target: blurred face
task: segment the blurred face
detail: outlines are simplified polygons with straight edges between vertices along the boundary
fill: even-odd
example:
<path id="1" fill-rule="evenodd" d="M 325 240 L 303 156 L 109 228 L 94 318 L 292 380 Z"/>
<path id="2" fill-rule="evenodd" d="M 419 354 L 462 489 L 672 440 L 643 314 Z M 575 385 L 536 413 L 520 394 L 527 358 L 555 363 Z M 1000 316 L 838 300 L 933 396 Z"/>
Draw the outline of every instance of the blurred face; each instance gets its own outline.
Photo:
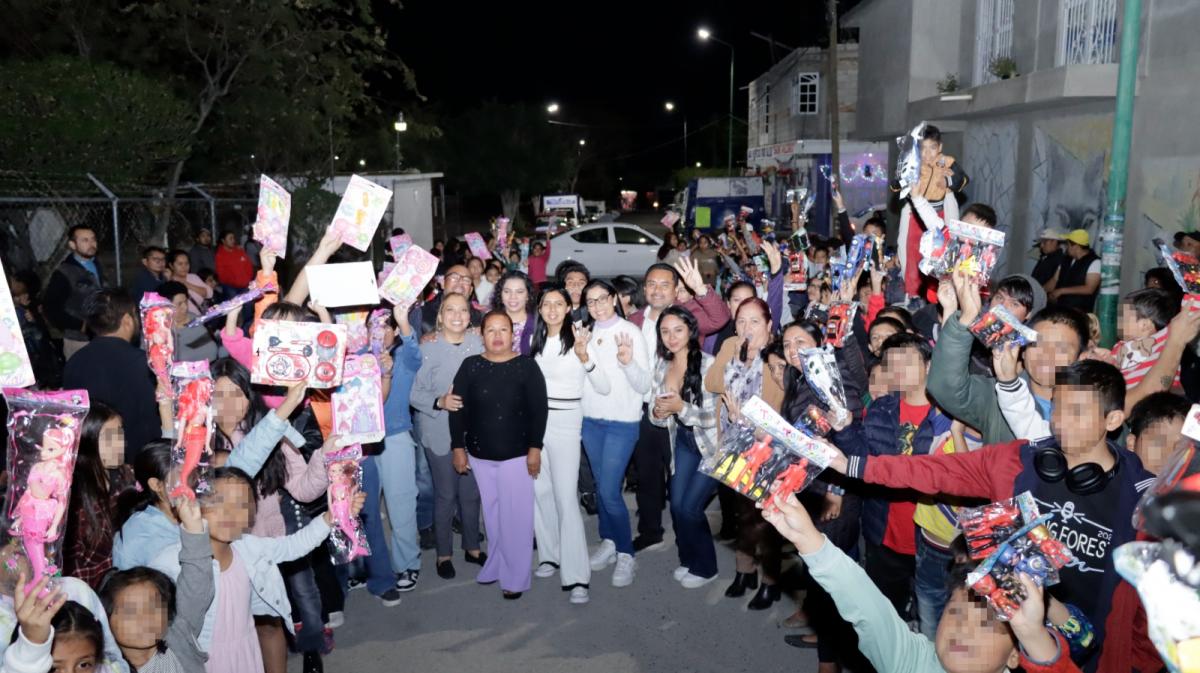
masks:
<path id="1" fill-rule="evenodd" d="M 797 369 L 801 369 L 801 352 L 818 346 L 810 334 L 803 328 L 796 326 L 791 326 L 784 330 L 782 338 L 786 362 Z"/>
<path id="2" fill-rule="evenodd" d="M 15 303 L 20 306 L 29 306 L 31 300 L 26 286 L 23 282 L 11 277 L 9 279 L 10 292 Z"/>
<path id="3" fill-rule="evenodd" d="M 1057 386 L 1054 390 L 1051 424 L 1054 434 L 1058 439 L 1064 454 L 1069 458 L 1085 455 L 1098 445 L 1104 442 L 1107 432 L 1112 429 L 1107 423 L 1113 415 L 1123 417 L 1120 412 L 1113 412 L 1107 419 L 1102 410 L 1100 396 L 1089 388 L 1078 386 Z"/>
<path id="4" fill-rule="evenodd" d="M 898 332 L 893 325 L 885 324 L 873 325 L 869 333 L 869 349 L 874 355 L 878 356 L 886 339 Z"/>
<path id="5" fill-rule="evenodd" d="M 677 293 L 677 283 L 675 275 L 663 269 L 655 269 L 646 275 L 644 282 L 644 289 L 647 302 L 653 310 L 660 311 L 670 306 L 675 302 Z"/>
<path id="6" fill-rule="evenodd" d="M 1164 419 L 1155 422 L 1144 428 L 1141 435 L 1128 437 L 1129 448 L 1136 453 L 1147 470 L 1155 474 L 1160 474 L 1167 459 L 1171 456 L 1180 437 L 1185 419 L 1179 416 L 1178 418 Z"/>
<path id="7" fill-rule="evenodd" d="M 1019 661 L 1010 631 L 1004 623 L 995 619 L 991 611 L 983 601 L 970 598 L 967 588 L 961 587 L 954 590 L 941 617 L 935 639 L 935 645 L 938 658 L 945 670 L 951 673 L 995 673 L 1006 667 L 1015 668 Z"/>
<path id="8" fill-rule="evenodd" d="M 711 246 L 711 240 L 707 237 L 701 236 L 698 241 L 699 248 L 702 250 L 708 250 Z"/>
<path id="9" fill-rule="evenodd" d="M 967 213 L 961 220 L 967 223 L 982 226 L 987 228 L 991 228 L 991 224 L 980 218 L 974 213 Z"/>
<path id="10" fill-rule="evenodd" d="M 539 314 L 548 327 L 559 329 L 564 323 L 570 311 L 570 307 L 564 297 L 559 292 L 549 292 L 542 298 L 539 309 Z"/>
<path id="11" fill-rule="evenodd" d="M 571 297 L 572 301 L 577 304 L 582 301 L 582 293 L 588 282 L 587 277 L 582 273 L 577 271 L 573 271 L 566 274 L 564 285 Z"/>
<path id="12" fill-rule="evenodd" d="M 456 293 L 466 295 L 471 291 L 472 284 L 470 275 L 466 266 L 460 264 L 449 267 L 443 277 L 442 287 L 446 293 Z"/>
<path id="13" fill-rule="evenodd" d="M 615 314 L 615 304 L 616 298 L 611 294 L 602 286 L 595 286 L 588 290 L 586 294 L 586 304 L 589 314 L 598 321 L 603 321 L 612 318 Z"/>
<path id="14" fill-rule="evenodd" d="M 510 321 L 500 316 L 493 316 L 483 324 L 483 335 L 486 349 L 489 354 L 497 355 L 512 352 L 513 335 Z"/>
<path id="15" fill-rule="evenodd" d="M 155 274 L 160 274 L 164 271 L 166 264 L 166 257 L 164 253 L 156 251 L 152 251 L 142 261 L 145 268 Z"/>
<path id="16" fill-rule="evenodd" d="M 926 364 L 918 351 L 912 347 L 896 348 L 892 347 L 884 354 L 883 369 L 886 377 L 885 382 L 889 389 L 901 392 L 910 392 L 924 389 L 926 370 Z"/>
<path id="17" fill-rule="evenodd" d="M 890 392 L 887 384 L 886 375 L 882 366 L 877 366 L 871 370 L 869 377 L 868 394 L 874 399 L 884 396 Z"/>
<path id="18" fill-rule="evenodd" d="M 463 295 L 454 294 L 445 296 L 441 304 L 440 315 L 443 331 L 456 335 L 461 335 L 470 327 L 470 306 Z"/>
<path id="19" fill-rule="evenodd" d="M 494 285 L 499 279 L 502 274 L 501 274 L 500 270 L 494 267 L 489 267 L 484 274 L 486 280 Z"/>
<path id="20" fill-rule="evenodd" d="M 55 637 L 53 642 L 52 653 L 53 664 L 52 673 L 90 673 L 95 670 L 98 656 L 95 645 L 85 637 L 67 633 Z"/>
<path id="21" fill-rule="evenodd" d="M 738 309 L 744 301 L 755 296 L 754 290 L 746 286 L 739 286 L 732 291 L 727 304 L 731 315 L 736 315 Z"/>
<path id="22" fill-rule="evenodd" d="M 122 464 L 124 455 L 125 443 L 122 420 L 119 416 L 113 416 L 102 426 L 99 441 L 99 450 L 101 461 L 104 467 L 109 469 L 117 467 Z"/>
<path id="23" fill-rule="evenodd" d="M 1140 318 L 1132 305 L 1128 304 L 1122 304 L 1119 325 L 1120 334 L 1122 339 L 1138 339 L 1151 336 L 1157 331 L 1152 321 Z"/>
<path id="24" fill-rule="evenodd" d="M 540 256 L 545 250 L 544 246 L 540 243 L 535 243 L 531 248 L 531 254 L 535 256 Z"/>
<path id="25" fill-rule="evenodd" d="M 73 237 L 68 243 L 68 246 L 75 254 L 84 259 L 90 259 L 96 256 L 98 247 L 96 236 L 93 231 L 86 229 L 81 229 L 76 232 Z"/>
<path id="26" fill-rule="evenodd" d="M 203 500 L 201 509 L 203 518 L 207 523 L 210 537 L 218 542 L 231 543 L 237 540 L 249 530 L 252 522 L 251 511 L 255 504 L 253 494 L 249 485 L 235 479 L 222 479 L 215 482 L 211 494 Z"/>
<path id="27" fill-rule="evenodd" d="M 1011 295 L 1004 291 L 998 291 L 994 296 L 992 300 L 993 305 L 999 304 L 1003 306 L 1016 317 L 1019 321 L 1023 322 L 1027 319 L 1029 311 L 1022 303 Z"/>
<path id="28" fill-rule="evenodd" d="M 1081 344 L 1075 332 L 1067 326 L 1045 321 L 1034 323 L 1033 328 L 1038 334 L 1038 340 L 1024 349 L 1023 354 L 1024 365 L 1031 379 L 1040 386 L 1050 388 L 1054 387 L 1054 378 L 1058 368 L 1068 366 L 1076 360 L 1085 344 Z"/>
<path id="29" fill-rule="evenodd" d="M 181 255 L 176 256 L 170 263 L 170 271 L 173 277 L 178 278 L 185 278 L 190 272 L 190 261 L 187 255 Z"/>
<path id="30" fill-rule="evenodd" d="M 940 142 L 930 139 L 921 140 L 920 147 L 921 161 L 924 163 L 932 163 L 942 154 L 942 145 Z"/>
<path id="31" fill-rule="evenodd" d="M 1084 257 L 1089 249 L 1085 247 L 1073 242 L 1067 242 L 1067 253 L 1072 257 L 1078 259 Z"/>
<path id="32" fill-rule="evenodd" d="M 685 322 L 675 315 L 665 315 L 659 323 L 659 336 L 666 349 L 673 354 L 680 354 L 687 352 L 690 332 Z"/>
<path id="33" fill-rule="evenodd" d="M 528 290 L 523 280 L 516 278 L 510 278 L 505 282 L 501 292 L 501 299 L 506 311 L 512 314 L 521 314 L 525 312 L 529 296 Z"/>
<path id="34" fill-rule="evenodd" d="M 115 640 L 120 647 L 138 649 L 149 649 L 154 647 L 158 641 L 164 639 L 168 625 L 168 612 L 166 603 L 154 585 L 146 581 L 125 587 L 114 598 L 109 623 Z"/>
<path id="35" fill-rule="evenodd" d="M 769 341 L 771 324 L 768 317 L 762 312 L 760 307 L 755 304 L 745 303 L 738 311 L 735 323 L 736 332 L 738 336 L 748 339 L 749 348 L 756 349 L 765 347 Z"/>
<path id="36" fill-rule="evenodd" d="M 213 401 L 214 421 L 219 425 L 230 426 L 235 425 L 245 417 L 249 409 L 250 401 L 234 381 L 228 377 L 219 377 L 214 384 Z"/>
<path id="37" fill-rule="evenodd" d="M 1185 252 L 1195 255 L 1200 253 L 1200 241 L 1198 241 L 1189 236 L 1183 236 L 1178 247 Z"/>

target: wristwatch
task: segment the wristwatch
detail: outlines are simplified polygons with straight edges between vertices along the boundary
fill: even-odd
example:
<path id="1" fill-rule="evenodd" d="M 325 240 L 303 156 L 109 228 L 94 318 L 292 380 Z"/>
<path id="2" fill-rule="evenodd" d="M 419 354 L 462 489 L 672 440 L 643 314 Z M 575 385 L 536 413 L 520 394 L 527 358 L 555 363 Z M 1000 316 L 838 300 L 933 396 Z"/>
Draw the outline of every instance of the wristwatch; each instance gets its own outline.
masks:
<path id="1" fill-rule="evenodd" d="M 440 398 L 435 397 L 434 402 L 433 400 L 432 406 L 434 410 L 442 410 L 442 409 L 439 402 Z"/>

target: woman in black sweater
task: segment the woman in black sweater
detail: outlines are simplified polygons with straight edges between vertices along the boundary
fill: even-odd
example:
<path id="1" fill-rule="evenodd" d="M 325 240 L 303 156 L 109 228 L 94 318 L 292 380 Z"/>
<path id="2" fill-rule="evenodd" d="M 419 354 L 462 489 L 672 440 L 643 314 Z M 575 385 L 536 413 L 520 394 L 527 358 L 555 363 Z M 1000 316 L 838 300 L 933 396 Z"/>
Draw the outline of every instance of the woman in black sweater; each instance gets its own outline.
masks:
<path id="1" fill-rule="evenodd" d="M 542 444 L 548 412 L 546 386 L 542 372 L 534 360 L 512 352 L 512 322 L 506 313 L 493 311 L 483 318 L 482 327 L 485 352 L 465 360 L 456 374 L 452 388 L 462 399 L 462 408 L 448 414 L 454 467 L 460 474 L 473 471 L 480 495 L 484 519 L 489 536 L 489 555 L 476 580 L 483 584 L 499 581 L 505 599 L 516 599 L 530 586 L 533 545 L 534 479 L 540 470 Z"/>

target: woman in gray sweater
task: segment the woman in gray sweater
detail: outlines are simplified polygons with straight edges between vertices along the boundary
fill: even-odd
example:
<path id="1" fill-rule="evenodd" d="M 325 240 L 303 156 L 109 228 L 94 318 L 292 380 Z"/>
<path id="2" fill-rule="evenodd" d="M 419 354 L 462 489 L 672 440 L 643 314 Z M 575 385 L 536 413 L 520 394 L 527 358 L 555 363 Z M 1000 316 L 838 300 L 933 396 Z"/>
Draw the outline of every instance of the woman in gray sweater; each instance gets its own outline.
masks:
<path id="1" fill-rule="evenodd" d="M 466 562 L 483 565 L 487 555 L 480 551 L 480 495 L 472 473 L 458 474 L 453 467 L 448 412 L 460 409 L 463 405 L 460 391 L 453 391 L 453 380 L 462 362 L 470 356 L 483 353 L 481 337 L 466 331 L 470 328 L 470 305 L 462 294 L 448 293 L 443 297 L 438 315 L 436 333 L 425 338 L 420 346 L 422 362 L 412 386 L 410 402 L 416 413 L 413 418 L 417 437 L 426 454 L 431 470 L 435 490 L 434 527 L 437 549 L 437 573 L 444 579 L 454 578 L 456 574 L 452 563 L 453 541 L 452 521 L 456 512 L 461 513 L 462 541 Z"/>

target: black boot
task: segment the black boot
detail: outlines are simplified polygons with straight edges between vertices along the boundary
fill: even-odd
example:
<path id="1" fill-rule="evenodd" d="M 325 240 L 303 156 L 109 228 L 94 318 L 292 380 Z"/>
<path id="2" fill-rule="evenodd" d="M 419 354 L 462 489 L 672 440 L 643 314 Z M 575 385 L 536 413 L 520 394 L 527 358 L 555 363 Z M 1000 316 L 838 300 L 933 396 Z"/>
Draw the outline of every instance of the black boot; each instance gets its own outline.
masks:
<path id="1" fill-rule="evenodd" d="M 732 598 L 743 596 L 748 589 L 752 590 L 758 588 L 758 580 L 757 571 L 749 573 L 736 573 L 733 581 L 726 591 L 724 596 Z"/>
<path id="2" fill-rule="evenodd" d="M 770 585 L 763 583 L 754 597 L 746 607 L 750 610 L 763 610 L 769 608 L 774 602 L 781 600 L 781 591 L 777 585 Z"/>

